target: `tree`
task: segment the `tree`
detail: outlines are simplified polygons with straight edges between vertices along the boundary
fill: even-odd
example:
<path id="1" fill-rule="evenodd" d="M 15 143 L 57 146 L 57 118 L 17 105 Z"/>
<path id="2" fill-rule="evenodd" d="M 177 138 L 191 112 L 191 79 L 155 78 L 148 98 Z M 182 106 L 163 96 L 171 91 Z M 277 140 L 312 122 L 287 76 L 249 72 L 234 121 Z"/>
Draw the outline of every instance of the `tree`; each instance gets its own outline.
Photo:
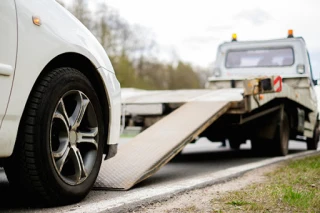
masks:
<path id="1" fill-rule="evenodd" d="M 181 61 L 179 61 L 177 67 L 171 72 L 170 85 L 170 89 L 177 89 L 196 88 L 200 88 L 200 82 L 199 78 L 190 65 Z"/>
<path id="2" fill-rule="evenodd" d="M 135 70 L 130 60 L 124 55 L 121 56 L 116 58 L 112 58 L 111 60 L 113 63 L 114 68 L 118 79 L 122 87 L 135 87 L 135 85 L 137 77 L 135 73 Z"/>
<path id="3" fill-rule="evenodd" d="M 191 65 L 181 61 L 173 48 L 172 52 L 172 63 L 164 63 L 158 60 L 153 51 L 156 49 L 157 45 L 151 32 L 145 28 L 138 25 L 131 25 L 119 15 L 118 11 L 112 9 L 104 2 L 99 3 L 97 11 L 93 11 L 96 16 L 92 17 L 92 12 L 88 8 L 88 0 L 74 0 L 71 6 L 67 8 L 72 13 L 95 35 L 108 54 L 115 70 L 122 87 L 134 87 L 144 89 L 171 89 L 198 88 L 203 86 L 202 82 L 205 74 L 199 69 L 194 69 Z M 62 0 L 58 0 L 62 5 L 66 6 Z"/>
<path id="4" fill-rule="evenodd" d="M 91 30 L 93 25 L 92 23 L 92 19 L 90 10 L 88 8 L 88 4 L 87 0 L 74 0 L 74 1 L 71 7 L 67 9 L 80 21 L 90 30 Z"/>

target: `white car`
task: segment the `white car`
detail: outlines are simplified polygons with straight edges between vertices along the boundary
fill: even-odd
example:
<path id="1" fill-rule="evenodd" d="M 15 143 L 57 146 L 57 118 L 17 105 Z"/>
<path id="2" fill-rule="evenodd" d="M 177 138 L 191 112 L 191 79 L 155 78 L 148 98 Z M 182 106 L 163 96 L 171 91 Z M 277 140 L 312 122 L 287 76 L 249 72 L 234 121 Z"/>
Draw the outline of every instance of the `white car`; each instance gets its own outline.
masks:
<path id="1" fill-rule="evenodd" d="M 96 180 L 104 153 L 106 159 L 115 156 L 120 132 L 120 119 L 121 95 L 119 83 L 109 59 L 105 51 L 93 35 L 74 17 L 54 0 L 1 0 L 0 15 L 0 151 L 1 167 L 4 167 L 9 182 L 22 193 L 33 199 L 51 205 L 57 205 L 80 201 L 87 195 Z"/>

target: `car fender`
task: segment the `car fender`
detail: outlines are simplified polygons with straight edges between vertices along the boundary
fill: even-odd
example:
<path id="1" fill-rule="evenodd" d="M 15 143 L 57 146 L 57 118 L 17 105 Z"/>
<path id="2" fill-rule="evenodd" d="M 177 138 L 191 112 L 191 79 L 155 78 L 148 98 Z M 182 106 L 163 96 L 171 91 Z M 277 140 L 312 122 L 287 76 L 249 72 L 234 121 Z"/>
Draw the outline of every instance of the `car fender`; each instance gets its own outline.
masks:
<path id="1" fill-rule="evenodd" d="M 75 18 L 66 10 L 54 0 L 41 1 L 37 0 L 23 1 L 25 0 L 16 0 L 18 20 L 18 47 L 16 69 L 14 80 L 7 112 L 0 132 L 1 149 L 0 150 L 0 157 L 6 157 L 11 155 L 13 150 L 21 117 L 30 93 L 38 77 L 49 62 L 57 56 L 66 53 L 76 53 L 84 56 L 89 59 L 95 67 L 103 81 L 109 100 L 110 108 L 116 108 L 110 113 L 111 119 L 110 126 L 114 126 L 115 129 L 109 137 L 109 143 L 116 143 L 120 132 L 120 87 L 119 83 L 115 77 L 114 71 L 110 61 L 105 51 L 94 36 Z M 33 17 L 37 17 L 40 21 L 40 26 L 33 23 Z M 115 126 L 118 122 L 119 127 Z"/>

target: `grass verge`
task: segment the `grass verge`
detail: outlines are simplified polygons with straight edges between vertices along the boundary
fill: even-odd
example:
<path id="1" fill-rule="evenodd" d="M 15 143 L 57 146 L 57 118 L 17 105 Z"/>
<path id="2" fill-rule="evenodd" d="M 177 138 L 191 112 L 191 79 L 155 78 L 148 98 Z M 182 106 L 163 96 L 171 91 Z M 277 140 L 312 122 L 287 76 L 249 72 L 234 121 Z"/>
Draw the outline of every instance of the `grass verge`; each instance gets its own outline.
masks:
<path id="1" fill-rule="evenodd" d="M 320 212 L 320 155 L 302 159 L 290 161 L 272 173 L 267 174 L 267 181 L 263 183 L 255 184 L 242 190 L 229 192 L 220 197 L 211 200 L 212 212 Z"/>

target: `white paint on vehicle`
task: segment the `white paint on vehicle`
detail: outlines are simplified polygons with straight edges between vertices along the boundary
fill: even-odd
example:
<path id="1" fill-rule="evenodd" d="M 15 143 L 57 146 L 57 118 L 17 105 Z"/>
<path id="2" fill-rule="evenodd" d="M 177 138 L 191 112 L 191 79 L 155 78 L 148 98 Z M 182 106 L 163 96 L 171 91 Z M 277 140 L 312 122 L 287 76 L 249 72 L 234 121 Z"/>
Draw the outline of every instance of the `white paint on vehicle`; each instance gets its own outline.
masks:
<path id="1" fill-rule="evenodd" d="M 4 33 L 0 33 L 0 158 L 8 157 L 12 154 L 22 114 L 31 91 L 37 79 L 42 71 L 53 59 L 62 54 L 71 53 L 81 55 L 87 58 L 94 66 L 103 83 L 101 87 L 105 89 L 109 103 L 109 108 L 110 126 L 110 130 L 108 134 L 108 144 L 117 144 L 120 135 L 121 95 L 120 85 L 116 77 L 110 61 L 104 49 L 88 29 L 68 11 L 55 1 L 46 1 L 2 0 L 0 10 L 0 28 Z M 41 19 L 41 26 L 34 25 L 32 19 L 35 15 Z"/>

